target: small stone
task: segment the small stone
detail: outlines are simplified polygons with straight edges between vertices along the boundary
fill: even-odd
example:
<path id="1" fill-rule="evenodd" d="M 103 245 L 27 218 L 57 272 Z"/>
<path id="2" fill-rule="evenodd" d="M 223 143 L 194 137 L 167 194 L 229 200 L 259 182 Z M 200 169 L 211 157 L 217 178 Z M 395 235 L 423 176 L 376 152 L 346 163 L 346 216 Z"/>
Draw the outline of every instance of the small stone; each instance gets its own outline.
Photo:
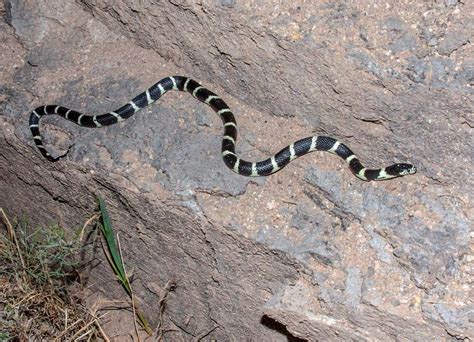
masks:
<path id="1" fill-rule="evenodd" d="M 404 30 L 404 26 L 403 22 L 399 19 L 394 17 L 391 17 L 386 20 L 385 25 L 388 31 L 396 32 L 399 33 L 403 31 Z"/>
<path id="2" fill-rule="evenodd" d="M 470 86 L 474 86 L 474 61 L 467 61 L 462 65 L 461 69 L 456 76 L 456 79 L 462 83 Z"/>
<path id="3" fill-rule="evenodd" d="M 458 0 L 446 0 L 444 1 L 446 6 L 449 7 L 455 6 L 458 2 Z"/>
<path id="4" fill-rule="evenodd" d="M 417 83 L 422 83 L 425 78 L 426 64 L 425 62 L 424 62 L 420 59 L 413 56 L 408 58 L 407 70 L 410 71 L 409 78 L 413 81 Z"/>
<path id="5" fill-rule="evenodd" d="M 236 7 L 235 6 L 236 1 L 234 0 L 220 0 L 220 2 L 221 6 L 227 7 L 230 8 Z"/>
<path id="6" fill-rule="evenodd" d="M 303 208 L 299 208 L 301 209 L 298 209 L 296 214 L 292 217 L 291 224 L 292 227 L 299 230 L 308 229 L 314 229 L 314 227 L 318 225 L 317 218 L 307 213 L 309 212 Z"/>
<path id="7" fill-rule="evenodd" d="M 418 48 L 418 43 L 417 39 L 415 35 L 411 33 L 406 33 L 401 35 L 397 38 L 394 41 L 389 47 L 393 54 L 397 54 L 404 51 L 414 51 Z"/>
<path id="8" fill-rule="evenodd" d="M 361 28 L 359 33 L 359 37 L 365 42 L 368 42 L 368 34 L 366 29 L 365 28 Z"/>
<path id="9" fill-rule="evenodd" d="M 347 275 L 346 277 L 344 293 L 345 299 L 346 304 L 351 305 L 349 306 L 355 307 L 359 305 L 361 296 L 362 281 L 360 269 L 356 267 L 348 267 L 346 270 Z"/>
<path id="10" fill-rule="evenodd" d="M 462 46 L 466 44 L 468 41 L 468 37 L 463 34 L 464 33 L 458 32 L 448 32 L 444 37 L 444 39 L 439 43 L 438 47 L 438 51 L 441 55 L 445 55 L 449 56 L 452 52 L 458 49 Z"/>
<path id="11" fill-rule="evenodd" d="M 438 39 L 436 37 L 432 37 L 428 42 L 428 46 L 436 46 L 438 43 Z"/>

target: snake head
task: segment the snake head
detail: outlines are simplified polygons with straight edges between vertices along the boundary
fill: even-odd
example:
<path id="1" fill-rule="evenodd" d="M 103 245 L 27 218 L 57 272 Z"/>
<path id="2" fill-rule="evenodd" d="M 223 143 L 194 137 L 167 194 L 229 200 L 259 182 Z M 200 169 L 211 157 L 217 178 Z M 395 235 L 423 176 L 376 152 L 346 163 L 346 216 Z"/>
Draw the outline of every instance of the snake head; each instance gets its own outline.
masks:
<path id="1" fill-rule="evenodd" d="M 389 174 L 396 176 L 396 175 L 401 176 L 413 174 L 415 174 L 417 171 L 416 167 L 410 164 L 404 163 L 398 163 L 400 164 L 395 164 L 386 168 L 386 172 Z"/>

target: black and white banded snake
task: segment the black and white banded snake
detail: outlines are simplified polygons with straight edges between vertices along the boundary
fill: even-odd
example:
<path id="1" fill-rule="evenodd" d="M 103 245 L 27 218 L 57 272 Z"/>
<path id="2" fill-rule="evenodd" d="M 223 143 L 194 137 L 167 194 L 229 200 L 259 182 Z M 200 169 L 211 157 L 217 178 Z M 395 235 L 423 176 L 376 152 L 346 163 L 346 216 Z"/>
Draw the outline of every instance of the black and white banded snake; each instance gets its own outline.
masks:
<path id="1" fill-rule="evenodd" d="M 237 125 L 233 114 L 225 102 L 215 94 L 202 86 L 197 82 L 189 78 L 180 76 L 170 76 L 161 80 L 123 106 L 116 110 L 102 115 L 86 115 L 61 106 L 51 105 L 41 106 L 32 111 L 30 116 L 29 125 L 35 143 L 42 155 L 50 161 L 56 161 L 65 156 L 54 157 L 49 154 L 43 145 L 42 139 L 39 128 L 39 122 L 42 116 L 54 114 L 65 118 L 83 127 L 96 128 L 107 126 L 126 120 L 138 111 L 156 101 L 169 90 L 187 91 L 200 101 L 210 106 L 220 117 L 224 126 L 224 134 L 222 142 L 222 155 L 225 165 L 236 173 L 245 176 L 268 176 L 280 170 L 293 160 L 308 153 L 315 151 L 326 151 L 337 155 L 345 160 L 356 177 L 366 181 L 389 179 L 415 173 L 416 169 L 413 165 L 404 163 L 395 164 L 381 169 L 366 169 L 352 151 L 344 144 L 331 137 L 323 136 L 314 136 L 301 139 L 284 148 L 270 158 L 257 162 L 249 162 L 239 158 L 235 151 L 237 136 Z"/>

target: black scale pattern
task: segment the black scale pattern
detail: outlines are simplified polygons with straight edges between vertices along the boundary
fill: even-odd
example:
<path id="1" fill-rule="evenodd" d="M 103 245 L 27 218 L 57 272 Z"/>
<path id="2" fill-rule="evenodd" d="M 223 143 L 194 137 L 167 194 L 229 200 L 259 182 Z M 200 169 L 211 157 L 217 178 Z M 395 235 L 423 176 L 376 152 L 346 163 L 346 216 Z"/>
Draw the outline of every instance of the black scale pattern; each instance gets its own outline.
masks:
<path id="1" fill-rule="evenodd" d="M 299 157 L 309 152 L 311 145 L 312 141 L 312 137 L 308 137 L 297 141 L 294 143 L 294 147 L 295 155 Z"/>
<path id="2" fill-rule="evenodd" d="M 269 175 L 273 173 L 273 166 L 271 162 L 271 159 L 267 159 L 263 161 L 261 161 L 256 163 L 256 167 L 260 176 L 265 176 Z"/>
<path id="3" fill-rule="evenodd" d="M 226 154 L 228 155 L 223 156 L 223 159 L 227 167 L 231 169 L 233 168 L 237 160 L 237 157 L 235 155 L 231 154 Z"/>
<path id="4" fill-rule="evenodd" d="M 238 170 L 239 171 L 238 173 L 245 176 L 250 176 L 252 173 L 252 163 L 241 159 L 240 158 Z"/>
<path id="5" fill-rule="evenodd" d="M 277 164 L 280 169 L 287 165 L 290 161 L 290 157 L 291 155 L 289 146 L 286 147 L 278 152 L 275 156 L 275 160 Z"/>

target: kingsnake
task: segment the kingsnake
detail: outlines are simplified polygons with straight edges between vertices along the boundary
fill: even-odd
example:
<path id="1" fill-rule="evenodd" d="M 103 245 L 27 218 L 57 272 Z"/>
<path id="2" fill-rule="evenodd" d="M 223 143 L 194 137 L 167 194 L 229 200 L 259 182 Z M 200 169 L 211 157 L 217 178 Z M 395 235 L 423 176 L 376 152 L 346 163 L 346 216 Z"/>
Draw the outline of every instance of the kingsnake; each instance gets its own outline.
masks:
<path id="1" fill-rule="evenodd" d="M 36 146 L 44 157 L 53 162 L 65 156 L 54 157 L 49 154 L 43 145 L 39 127 L 39 122 L 42 116 L 56 114 L 84 127 L 96 128 L 112 125 L 130 118 L 133 114 L 156 101 L 169 90 L 187 91 L 194 97 L 210 106 L 222 120 L 224 127 L 224 134 L 222 142 L 222 155 L 225 165 L 238 174 L 245 176 L 268 176 L 280 170 L 293 160 L 308 153 L 315 151 L 326 151 L 337 155 L 345 160 L 356 177 L 365 181 L 389 179 L 415 173 L 416 169 L 413 165 L 404 163 L 395 164 L 381 169 L 366 169 L 352 151 L 344 144 L 331 137 L 323 136 L 313 136 L 299 140 L 284 148 L 270 158 L 256 162 L 250 162 L 239 158 L 235 151 L 237 136 L 237 125 L 233 114 L 226 103 L 214 93 L 203 87 L 197 82 L 189 78 L 180 76 L 170 76 L 161 80 L 123 106 L 116 110 L 102 115 L 86 115 L 61 106 L 52 105 L 40 106 L 31 113 L 29 124 Z"/>

